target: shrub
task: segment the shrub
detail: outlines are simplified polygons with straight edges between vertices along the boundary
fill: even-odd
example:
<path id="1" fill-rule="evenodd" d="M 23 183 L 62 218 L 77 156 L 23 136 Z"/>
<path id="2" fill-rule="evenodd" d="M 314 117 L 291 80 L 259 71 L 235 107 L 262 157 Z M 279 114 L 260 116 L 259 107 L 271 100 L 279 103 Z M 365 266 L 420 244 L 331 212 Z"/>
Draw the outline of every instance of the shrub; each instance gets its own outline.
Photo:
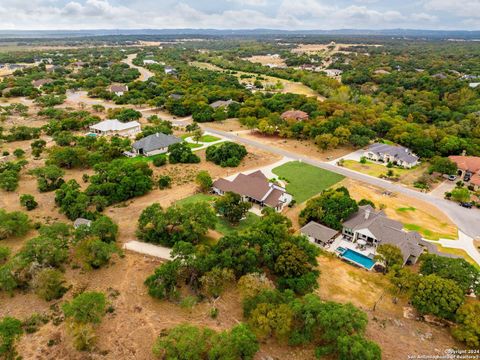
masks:
<path id="1" fill-rule="evenodd" d="M 24 156 L 25 155 L 25 151 L 21 149 L 15 149 L 13 153 L 17 158 L 20 158 Z"/>
<path id="2" fill-rule="evenodd" d="M 187 144 L 182 142 L 183 143 L 177 143 L 169 146 L 168 150 L 169 154 L 169 161 L 171 164 L 184 163 L 200 163 L 200 158 L 192 152 L 192 150 Z"/>
<path id="3" fill-rule="evenodd" d="M 38 204 L 35 200 L 34 196 L 27 194 L 22 194 L 20 198 L 20 204 L 24 207 L 29 211 L 33 210 L 34 209 L 38 206 Z"/>
<path id="4" fill-rule="evenodd" d="M 62 272 L 56 269 L 47 268 L 39 271 L 35 276 L 32 284 L 36 294 L 41 298 L 48 301 L 61 298 L 65 293 L 68 289 L 64 286 L 65 280 L 64 276 Z"/>
<path id="5" fill-rule="evenodd" d="M 165 189 L 170 187 L 171 185 L 172 180 L 170 176 L 166 175 L 163 175 L 159 177 L 158 182 L 159 189 Z"/>
<path id="6" fill-rule="evenodd" d="M 247 151 L 244 146 L 233 142 L 225 142 L 217 146 L 213 145 L 207 148 L 206 153 L 206 159 L 213 162 L 218 165 L 225 167 L 237 167 L 240 163 L 243 158 L 247 155 Z"/>
<path id="7" fill-rule="evenodd" d="M 15 343 L 18 339 L 23 333 L 22 326 L 22 322 L 16 318 L 10 317 L 4 317 L 0 322 L 0 356 L 8 360 L 16 358 Z"/>
<path id="8" fill-rule="evenodd" d="M 158 156 L 153 159 L 153 165 L 156 167 L 160 167 L 166 164 L 167 162 L 167 157 L 165 156 Z"/>

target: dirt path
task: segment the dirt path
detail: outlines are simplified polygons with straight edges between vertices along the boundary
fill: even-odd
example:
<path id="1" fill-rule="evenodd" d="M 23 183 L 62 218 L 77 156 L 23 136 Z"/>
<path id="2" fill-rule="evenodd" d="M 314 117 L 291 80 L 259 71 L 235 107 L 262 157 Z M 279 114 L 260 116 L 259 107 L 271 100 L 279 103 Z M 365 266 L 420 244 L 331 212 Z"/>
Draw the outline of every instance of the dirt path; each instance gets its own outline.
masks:
<path id="1" fill-rule="evenodd" d="M 138 66 L 133 64 L 133 60 L 136 58 L 137 54 L 135 53 L 127 56 L 127 59 L 121 61 L 124 63 L 128 65 L 133 68 L 137 69 L 140 73 L 141 74 L 139 80 L 143 81 L 147 81 L 147 80 L 155 75 L 154 73 L 143 67 Z"/>

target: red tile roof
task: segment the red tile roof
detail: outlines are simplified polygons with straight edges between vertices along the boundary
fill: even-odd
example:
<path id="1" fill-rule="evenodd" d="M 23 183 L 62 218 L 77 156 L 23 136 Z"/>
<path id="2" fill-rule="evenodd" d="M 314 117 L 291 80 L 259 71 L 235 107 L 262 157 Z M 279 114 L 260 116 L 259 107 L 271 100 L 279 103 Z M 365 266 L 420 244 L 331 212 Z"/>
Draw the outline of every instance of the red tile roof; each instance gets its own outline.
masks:
<path id="1" fill-rule="evenodd" d="M 480 171 L 480 157 L 466 156 L 449 156 L 449 159 L 456 163 L 458 168 L 464 171 L 469 171 L 473 173 L 476 173 Z"/>

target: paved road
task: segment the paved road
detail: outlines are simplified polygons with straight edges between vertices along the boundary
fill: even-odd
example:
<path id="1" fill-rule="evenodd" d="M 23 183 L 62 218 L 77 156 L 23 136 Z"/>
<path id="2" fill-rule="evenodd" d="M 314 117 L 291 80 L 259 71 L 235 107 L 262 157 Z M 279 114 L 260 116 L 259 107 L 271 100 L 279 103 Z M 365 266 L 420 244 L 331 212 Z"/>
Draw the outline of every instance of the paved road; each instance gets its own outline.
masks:
<path id="1" fill-rule="evenodd" d="M 388 181 L 363 174 L 341 167 L 310 158 L 306 156 L 295 153 L 262 143 L 258 141 L 240 137 L 232 133 L 210 128 L 202 124 L 202 127 L 205 131 L 225 137 L 229 139 L 286 157 L 307 163 L 311 165 L 343 175 L 347 177 L 367 183 L 390 191 L 404 194 L 432 204 L 436 206 L 447 214 L 463 233 L 473 238 L 480 236 L 480 210 L 476 209 L 466 209 L 459 206 L 453 202 L 431 196 L 427 194 Z"/>
<path id="2" fill-rule="evenodd" d="M 136 54 L 131 54 L 126 57 L 128 58 L 121 61 L 126 64 L 127 64 L 131 67 L 136 69 L 140 72 L 141 76 L 140 76 L 139 80 L 144 81 L 148 80 L 149 78 L 154 76 L 155 74 L 147 69 L 146 68 L 134 65 L 132 61 L 136 58 L 137 54 L 135 53 Z"/>

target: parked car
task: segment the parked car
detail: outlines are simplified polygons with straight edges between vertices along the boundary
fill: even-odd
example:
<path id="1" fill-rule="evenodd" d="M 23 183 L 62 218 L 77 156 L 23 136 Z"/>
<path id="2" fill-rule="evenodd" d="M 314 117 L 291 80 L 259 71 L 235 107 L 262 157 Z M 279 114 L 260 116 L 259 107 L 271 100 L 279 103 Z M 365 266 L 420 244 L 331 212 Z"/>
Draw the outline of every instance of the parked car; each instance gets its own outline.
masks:
<path id="1" fill-rule="evenodd" d="M 448 180 L 453 181 L 454 181 L 458 178 L 457 177 L 456 175 L 449 175 L 448 178 Z"/>
<path id="2" fill-rule="evenodd" d="M 471 177 L 472 174 L 470 172 L 466 172 L 464 176 L 463 180 L 466 182 L 470 181 Z"/>
<path id="3" fill-rule="evenodd" d="M 465 208 L 469 208 L 468 209 L 472 208 L 472 203 L 468 202 L 461 202 L 459 205 Z"/>

